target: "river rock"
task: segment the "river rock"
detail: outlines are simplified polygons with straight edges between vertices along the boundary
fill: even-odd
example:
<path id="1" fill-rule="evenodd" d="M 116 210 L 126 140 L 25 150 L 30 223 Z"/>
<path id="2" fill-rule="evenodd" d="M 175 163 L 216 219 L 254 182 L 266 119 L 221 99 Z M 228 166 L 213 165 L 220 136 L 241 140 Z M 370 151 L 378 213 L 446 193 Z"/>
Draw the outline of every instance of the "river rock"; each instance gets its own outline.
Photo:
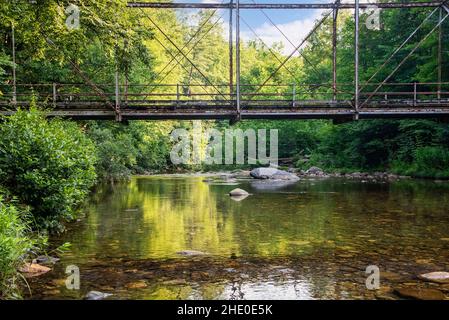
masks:
<path id="1" fill-rule="evenodd" d="M 142 280 L 140 281 L 138 281 L 126 284 L 125 287 L 129 289 L 140 289 L 147 288 L 148 286 L 146 282 Z"/>
<path id="2" fill-rule="evenodd" d="M 419 288 L 399 288 L 401 289 L 396 289 L 395 288 L 394 293 L 404 298 L 408 298 L 422 300 L 441 300 L 445 299 L 445 295 L 439 290 L 435 289 Z"/>
<path id="3" fill-rule="evenodd" d="M 269 179 L 275 174 L 279 171 L 278 169 L 269 167 L 271 168 L 257 168 L 253 170 L 250 172 L 250 176 L 256 179 Z"/>
<path id="4" fill-rule="evenodd" d="M 319 175 L 323 175 L 324 173 L 324 172 L 321 168 L 314 166 L 313 166 L 307 170 L 306 173 L 307 174 Z"/>
<path id="5" fill-rule="evenodd" d="M 242 196 L 233 196 L 229 197 L 232 198 L 230 199 L 236 202 L 240 202 L 246 199 L 249 195 L 244 195 Z"/>
<path id="6" fill-rule="evenodd" d="M 32 263 L 30 264 L 26 264 L 20 268 L 20 270 L 23 274 L 24 272 L 25 277 L 34 277 L 39 276 L 48 272 L 52 269 L 45 266 L 40 265 L 36 263 Z"/>
<path id="7" fill-rule="evenodd" d="M 199 256 L 206 255 L 206 253 L 200 251 L 192 250 L 185 250 L 177 252 L 178 255 L 189 256 Z"/>
<path id="8" fill-rule="evenodd" d="M 256 179 L 269 180 L 267 179 L 276 180 L 292 180 L 296 181 L 300 179 L 294 174 L 281 170 L 274 168 L 268 167 L 270 168 L 259 168 L 255 169 L 250 172 L 251 177 L 255 178 Z"/>
<path id="9" fill-rule="evenodd" d="M 38 264 L 49 265 L 57 263 L 60 259 L 55 257 L 47 256 L 41 255 L 43 256 L 38 256 L 37 258 L 33 259 L 33 263 Z"/>
<path id="10" fill-rule="evenodd" d="M 432 282 L 441 283 L 446 284 L 444 283 L 449 283 L 449 272 L 432 272 L 430 273 L 422 274 L 418 276 L 419 279 Z"/>
<path id="11" fill-rule="evenodd" d="M 85 297 L 86 300 L 102 300 L 110 296 L 112 296 L 112 294 L 100 292 L 101 291 L 91 291 L 87 293 Z"/>
<path id="12" fill-rule="evenodd" d="M 232 197 L 241 197 L 245 196 L 245 197 L 249 195 L 250 194 L 246 191 L 242 189 L 238 188 L 236 189 L 235 189 L 229 192 L 229 195 Z"/>

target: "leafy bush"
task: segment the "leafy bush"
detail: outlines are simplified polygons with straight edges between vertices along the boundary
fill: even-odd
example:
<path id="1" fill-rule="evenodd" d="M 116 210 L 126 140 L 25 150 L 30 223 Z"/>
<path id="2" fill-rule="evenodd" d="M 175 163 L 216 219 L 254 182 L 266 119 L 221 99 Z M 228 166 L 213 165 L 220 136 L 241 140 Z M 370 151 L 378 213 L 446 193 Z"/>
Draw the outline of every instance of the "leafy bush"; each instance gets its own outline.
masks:
<path id="1" fill-rule="evenodd" d="M 6 203 L 0 194 L 0 299 L 5 298 L 20 298 L 18 287 L 21 277 L 17 270 L 23 262 L 24 258 L 29 250 L 34 246 L 35 241 L 28 237 L 29 227 L 25 220 L 27 215 L 26 212 L 21 211 L 12 204 Z"/>
<path id="2" fill-rule="evenodd" d="M 395 162 L 393 167 L 395 172 L 422 178 L 449 178 L 449 149 L 439 146 L 429 146 L 417 148 L 414 152 L 413 155 L 414 158 L 412 163 L 410 164 L 398 161 Z"/>
<path id="3" fill-rule="evenodd" d="M 58 226 L 58 222 L 62 219 L 71 219 L 74 215 L 74 209 L 85 197 L 94 183 L 96 178 L 94 165 L 96 161 L 94 145 L 83 133 L 75 123 L 62 121 L 57 119 L 47 120 L 44 113 L 32 107 L 30 111 L 20 110 L 13 115 L 6 118 L 0 126 L 0 181 L 8 189 L 23 203 L 31 206 L 32 212 L 40 226 L 51 227 Z"/>
<path id="4" fill-rule="evenodd" d="M 165 170 L 168 166 L 169 153 L 171 149 L 169 134 L 175 125 L 171 122 L 167 121 L 162 122 L 132 122 L 128 125 L 124 125 L 113 122 L 89 122 L 88 127 L 88 135 L 93 140 L 96 145 L 98 162 L 97 163 L 97 170 L 98 176 L 102 179 L 111 181 L 128 179 L 131 174 Z"/>

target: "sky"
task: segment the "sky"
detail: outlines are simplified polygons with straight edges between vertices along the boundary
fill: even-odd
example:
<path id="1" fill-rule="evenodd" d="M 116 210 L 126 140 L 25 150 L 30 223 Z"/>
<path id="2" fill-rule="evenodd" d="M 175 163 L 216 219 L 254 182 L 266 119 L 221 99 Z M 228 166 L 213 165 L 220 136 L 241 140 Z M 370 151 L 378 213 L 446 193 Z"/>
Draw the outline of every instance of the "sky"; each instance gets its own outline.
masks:
<path id="1" fill-rule="evenodd" d="M 241 10 L 241 35 L 242 39 L 247 40 L 262 39 L 266 44 L 270 46 L 277 42 L 282 42 L 284 47 L 284 54 L 288 55 L 294 51 L 295 46 L 299 45 L 301 41 L 309 32 L 313 28 L 315 20 L 318 19 L 325 10 L 317 10 L 313 9 L 301 10 L 262 10 L 251 10 Z M 287 3 L 332 3 L 332 0 L 241 0 L 241 3 L 274 3 L 278 2 Z M 217 18 L 222 15 L 226 33 L 228 32 L 229 15 L 228 10 L 219 10 L 216 14 Z M 174 0 L 179 3 L 185 2 L 206 3 L 228 3 L 230 0 Z M 264 14 L 265 13 L 269 17 L 286 36 L 290 41 L 287 40 L 276 28 Z"/>

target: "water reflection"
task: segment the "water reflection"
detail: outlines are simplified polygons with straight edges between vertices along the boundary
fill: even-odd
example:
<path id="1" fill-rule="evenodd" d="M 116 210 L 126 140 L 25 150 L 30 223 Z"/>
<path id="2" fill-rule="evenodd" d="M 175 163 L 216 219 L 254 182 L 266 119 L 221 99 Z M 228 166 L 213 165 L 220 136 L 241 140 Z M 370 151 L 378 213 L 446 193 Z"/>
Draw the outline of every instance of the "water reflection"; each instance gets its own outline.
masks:
<path id="1" fill-rule="evenodd" d="M 374 298 L 374 293 L 365 291 L 365 267 L 374 264 L 399 277 L 386 279 L 389 286 L 415 279 L 416 272 L 441 270 L 449 268 L 449 229 L 449 184 L 415 181 L 403 181 L 392 184 L 366 183 L 343 180 L 303 180 L 295 184 L 273 185 L 261 182 L 240 181 L 238 187 L 246 190 L 252 195 L 237 202 L 228 196 L 229 191 L 237 187 L 233 184 L 208 183 L 201 177 L 178 178 L 161 176 L 148 178 L 136 177 L 129 183 L 105 187 L 98 191 L 87 208 L 87 217 L 59 240 L 73 243 L 71 252 L 63 256 L 61 264 L 47 277 L 34 281 L 36 297 L 65 297 L 80 298 L 84 292 L 69 292 L 60 287 L 52 294 L 42 288 L 57 277 L 63 275 L 63 265 L 74 264 L 80 266 L 85 282 L 84 291 L 91 289 L 113 291 L 117 298 L 160 299 L 259 299 Z M 199 251 L 205 254 L 198 257 L 180 256 L 179 252 L 189 250 Z M 147 281 L 142 285 L 132 285 L 137 281 Z"/>

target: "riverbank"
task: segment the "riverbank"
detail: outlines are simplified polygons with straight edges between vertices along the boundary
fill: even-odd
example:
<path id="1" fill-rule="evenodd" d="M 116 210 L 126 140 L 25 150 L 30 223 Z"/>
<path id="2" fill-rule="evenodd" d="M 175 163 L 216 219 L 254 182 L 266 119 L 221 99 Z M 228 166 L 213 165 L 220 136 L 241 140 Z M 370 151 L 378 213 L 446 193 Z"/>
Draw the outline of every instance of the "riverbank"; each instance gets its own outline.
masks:
<path id="1" fill-rule="evenodd" d="M 399 175 L 387 172 L 354 172 L 350 173 L 336 172 L 326 172 L 317 167 L 312 167 L 307 170 L 303 170 L 295 168 L 291 168 L 279 167 L 287 170 L 280 170 L 286 172 L 296 175 L 300 178 L 311 178 L 309 179 L 317 178 L 321 179 L 330 178 L 338 178 L 364 181 L 369 182 L 389 182 L 407 179 L 422 179 L 409 176 Z M 252 179 L 250 174 L 251 170 L 239 169 L 235 170 L 213 171 L 202 171 L 194 172 L 186 170 L 185 172 L 169 173 L 152 173 L 137 175 L 133 176 L 140 177 L 154 176 L 169 177 L 207 177 L 227 179 Z"/>

